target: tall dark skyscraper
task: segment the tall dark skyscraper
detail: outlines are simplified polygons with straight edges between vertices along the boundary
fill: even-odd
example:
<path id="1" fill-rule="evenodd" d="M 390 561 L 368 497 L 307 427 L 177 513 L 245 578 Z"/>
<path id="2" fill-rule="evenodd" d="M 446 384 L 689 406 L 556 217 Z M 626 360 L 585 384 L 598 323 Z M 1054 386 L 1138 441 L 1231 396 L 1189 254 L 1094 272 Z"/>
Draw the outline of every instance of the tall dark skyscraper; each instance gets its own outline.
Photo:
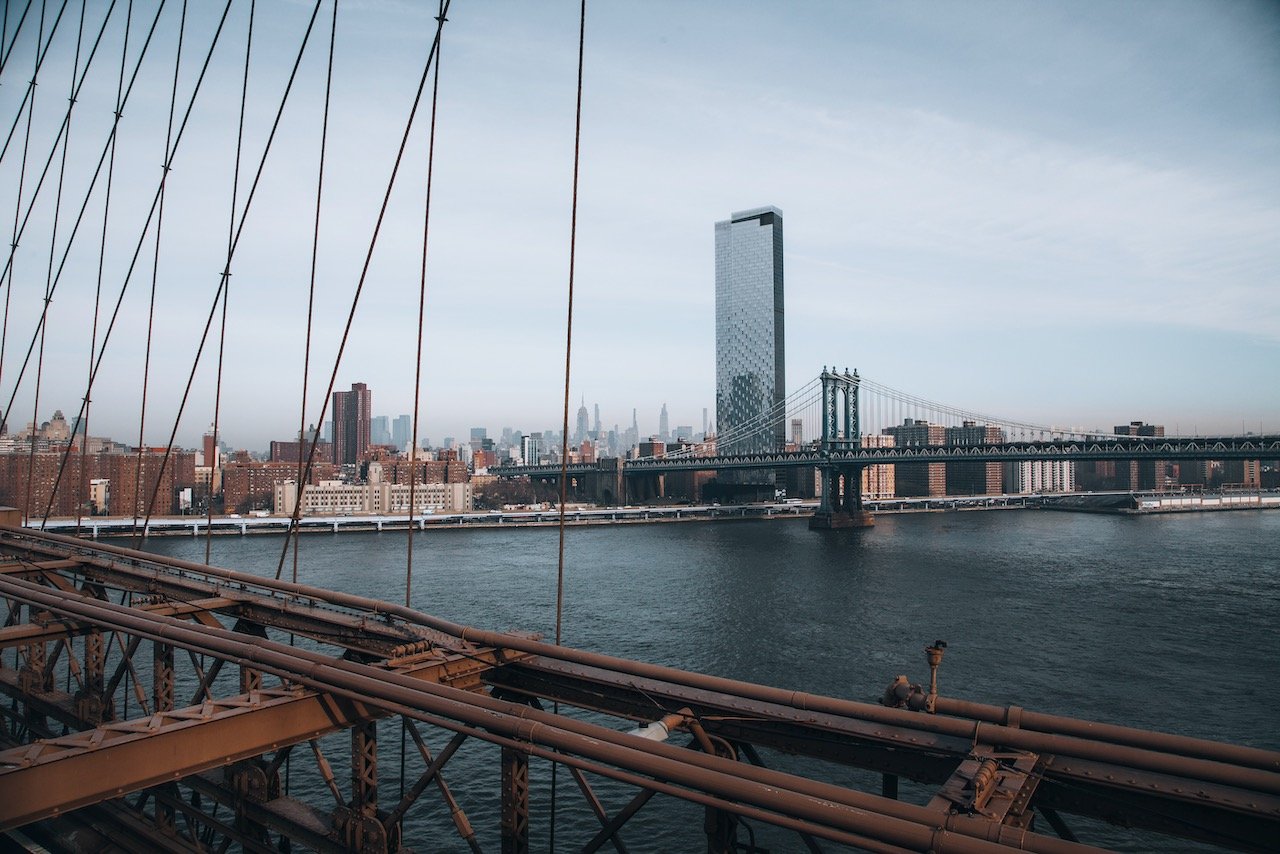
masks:
<path id="1" fill-rule="evenodd" d="M 368 449 L 371 442 L 371 392 L 365 383 L 353 383 L 350 392 L 334 392 L 332 400 L 334 462 L 338 464 L 356 463 Z"/>
<path id="2" fill-rule="evenodd" d="M 783 246 L 783 212 L 771 206 L 733 213 L 728 220 L 715 223 L 716 331 L 716 420 L 719 452 L 733 454 L 782 449 L 785 442 L 785 414 L 781 410 L 785 396 Z"/>

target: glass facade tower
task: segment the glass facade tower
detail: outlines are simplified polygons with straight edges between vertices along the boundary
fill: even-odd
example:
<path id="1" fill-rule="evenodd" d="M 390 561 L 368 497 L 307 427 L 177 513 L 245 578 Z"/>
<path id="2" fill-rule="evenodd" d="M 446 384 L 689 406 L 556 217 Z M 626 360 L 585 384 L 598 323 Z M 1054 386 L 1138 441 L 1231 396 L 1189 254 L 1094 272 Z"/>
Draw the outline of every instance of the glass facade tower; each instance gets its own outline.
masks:
<path id="1" fill-rule="evenodd" d="M 785 442 L 785 413 L 781 411 L 785 396 L 784 351 L 783 219 L 781 210 L 771 206 L 733 213 L 728 220 L 715 223 L 716 329 L 716 417 L 719 453 L 736 454 L 781 450 Z"/>

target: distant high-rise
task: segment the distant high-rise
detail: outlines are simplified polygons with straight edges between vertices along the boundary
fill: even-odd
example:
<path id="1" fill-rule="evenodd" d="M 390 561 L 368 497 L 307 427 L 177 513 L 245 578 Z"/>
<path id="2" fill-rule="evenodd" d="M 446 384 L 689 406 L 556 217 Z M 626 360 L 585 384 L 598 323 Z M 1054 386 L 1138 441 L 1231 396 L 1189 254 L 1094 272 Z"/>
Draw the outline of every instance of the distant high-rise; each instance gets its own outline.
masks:
<path id="1" fill-rule="evenodd" d="M 377 445 L 386 445 L 391 443 L 390 420 L 389 416 L 374 416 L 371 421 L 371 443 Z"/>
<path id="2" fill-rule="evenodd" d="M 783 212 L 772 206 L 734 213 L 728 220 L 715 223 L 716 329 L 716 418 L 719 452 L 731 454 L 781 450 L 786 440 L 786 426 L 781 407 L 785 397 L 783 239 Z"/>
<path id="3" fill-rule="evenodd" d="M 602 430 L 599 405 L 597 402 L 594 406 L 594 427 L 593 425 L 594 438 L 598 439 L 601 438 Z"/>
<path id="4" fill-rule="evenodd" d="M 412 443 L 412 419 L 410 415 L 404 414 L 397 416 L 392 423 L 392 444 L 402 451 L 407 450 Z"/>
<path id="5" fill-rule="evenodd" d="M 334 392 L 332 400 L 334 462 L 338 464 L 357 463 L 368 450 L 371 440 L 371 391 L 365 383 L 353 383 L 350 392 Z"/>
<path id="6" fill-rule="evenodd" d="M 574 442 L 579 445 L 588 438 L 589 428 L 589 413 L 584 398 L 577 413 L 576 422 L 576 431 L 574 435 Z"/>
<path id="7" fill-rule="evenodd" d="M 661 409 L 659 419 L 659 436 L 665 443 L 671 440 L 670 434 L 668 411 L 665 402 Z"/>

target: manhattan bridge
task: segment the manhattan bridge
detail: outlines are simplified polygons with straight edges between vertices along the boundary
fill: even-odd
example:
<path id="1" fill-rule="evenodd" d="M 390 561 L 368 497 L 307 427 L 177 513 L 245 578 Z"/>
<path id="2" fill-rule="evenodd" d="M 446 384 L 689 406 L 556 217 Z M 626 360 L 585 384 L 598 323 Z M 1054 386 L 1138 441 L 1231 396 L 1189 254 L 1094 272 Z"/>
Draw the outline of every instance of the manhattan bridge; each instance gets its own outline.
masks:
<path id="1" fill-rule="evenodd" d="M 1241 850 L 1271 850 L 1280 834 L 1280 753 L 960 699 L 945 691 L 944 642 L 925 647 L 919 682 L 893 680 L 877 703 L 822 696 L 571 648 L 554 639 L 466 626 L 409 607 L 413 537 L 405 573 L 405 605 L 299 583 L 296 538 L 285 538 L 275 577 L 227 568 L 54 534 L 10 511 L 0 531 L 0 834 L 29 851 L 408 851 L 422 821 L 439 822 L 456 830 L 456 850 L 528 851 L 549 824 L 556 850 L 647 850 L 628 824 L 654 800 L 679 799 L 703 811 L 689 844 L 715 852 L 759 851 L 750 828 L 773 824 L 804 851 L 1091 852 L 1078 823 L 1098 820 L 1157 834 Z M 88 352 L 74 433 L 87 435 L 92 405 L 120 345 L 127 293 L 147 292 L 142 405 L 160 373 L 151 366 L 152 318 L 170 214 L 182 205 L 169 176 L 200 156 L 199 117 L 213 87 L 224 87 L 239 105 L 212 123 L 238 128 L 230 221 L 211 241 L 222 259 L 212 294 L 169 280 L 190 303 L 192 364 L 163 372 L 180 380 L 164 459 L 171 453 L 200 366 L 216 360 L 221 394 L 227 299 L 238 248 L 273 169 L 304 168 L 277 145 L 298 110 L 318 121 L 315 195 L 296 201 L 296 219 L 315 222 L 310 264 L 314 286 L 324 182 L 334 48 L 344 36 L 337 3 L 316 0 L 304 27 L 267 45 L 291 64 L 287 79 L 274 79 L 259 133 L 246 135 L 246 93 L 253 84 L 255 3 L 30 0 L 5 4 L 0 42 L 1 169 L 15 212 L 1 283 L 6 304 L 0 370 L 4 419 L 56 379 L 45 359 L 72 345 Z M 801 449 L 732 455 L 677 453 L 617 465 L 617 477 L 644 478 L 681 470 L 819 468 L 827 474 L 822 514 L 859 517 L 858 472 L 877 464 L 1062 460 L 1235 460 L 1280 458 L 1280 437 L 1142 438 L 1052 429 L 938 406 L 832 367 L 744 430 L 772 431 L 796 418 L 822 428 Z M 424 158 L 423 295 L 438 73 L 450 11 L 445 0 L 423 45 L 418 91 L 404 113 L 403 136 L 344 307 L 350 332 L 404 157 Z M 962 445 L 863 446 L 862 438 L 908 418 L 990 425 L 1000 438 Z M 95 282 L 71 298 L 93 304 L 92 323 L 58 323 L 55 313 L 79 278 Z M 146 182 L 117 176 L 117 159 L 141 144 L 155 162 Z M 570 801 L 590 816 L 591 831 L 578 838 L 555 837 L 556 818 Z M 498 768 L 498 790 L 483 798 L 453 772 L 481 763 Z M 342 362 L 345 331 L 328 382 L 310 415 L 322 422 Z M 526 473 L 560 481 L 589 473 L 564 464 Z M 34 293 L 38 308 L 27 327 L 15 306 Z M 803 757 L 805 774 L 778 769 L 779 755 Z M 319 308 L 310 297 L 291 308 L 289 323 Z M 311 81 L 308 104 L 295 103 L 302 79 Z M 73 442 L 52 479 L 67 477 Z M 92 109 L 111 117 L 104 126 L 83 119 Z M 33 118 L 56 101 L 52 124 Z M 205 27 L 187 20 L 199 4 Z"/>

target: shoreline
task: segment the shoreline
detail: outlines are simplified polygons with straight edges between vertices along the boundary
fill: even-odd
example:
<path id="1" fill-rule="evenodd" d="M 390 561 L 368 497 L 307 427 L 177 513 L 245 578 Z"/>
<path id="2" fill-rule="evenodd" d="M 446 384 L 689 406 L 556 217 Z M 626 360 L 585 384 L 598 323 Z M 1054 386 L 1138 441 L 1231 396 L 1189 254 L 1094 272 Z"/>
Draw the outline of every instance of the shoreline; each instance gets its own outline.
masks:
<path id="1" fill-rule="evenodd" d="M 1280 493 L 1145 496 L 1126 493 L 1086 493 L 1057 497 L 1042 495 L 975 496 L 867 501 L 865 507 L 875 515 L 1013 510 L 1043 510 L 1128 516 L 1280 509 Z M 817 502 L 735 505 L 669 505 L 663 506 L 565 509 L 565 527 L 703 522 L 809 519 L 817 508 Z M 204 517 L 153 517 L 143 533 L 143 538 L 158 537 L 241 536 L 281 535 L 289 532 L 288 516 L 216 516 L 210 525 Z M 555 508 L 543 510 L 498 511 L 451 514 L 430 514 L 412 519 L 412 526 L 420 531 L 558 527 L 560 513 Z M 405 531 L 411 526 L 407 516 L 362 515 L 358 516 L 305 517 L 299 522 L 298 533 L 323 533 Z M 132 517 L 87 517 L 79 523 L 79 537 L 88 539 L 132 537 L 137 533 Z M 50 519 L 45 530 L 75 536 L 77 527 L 74 519 Z"/>

